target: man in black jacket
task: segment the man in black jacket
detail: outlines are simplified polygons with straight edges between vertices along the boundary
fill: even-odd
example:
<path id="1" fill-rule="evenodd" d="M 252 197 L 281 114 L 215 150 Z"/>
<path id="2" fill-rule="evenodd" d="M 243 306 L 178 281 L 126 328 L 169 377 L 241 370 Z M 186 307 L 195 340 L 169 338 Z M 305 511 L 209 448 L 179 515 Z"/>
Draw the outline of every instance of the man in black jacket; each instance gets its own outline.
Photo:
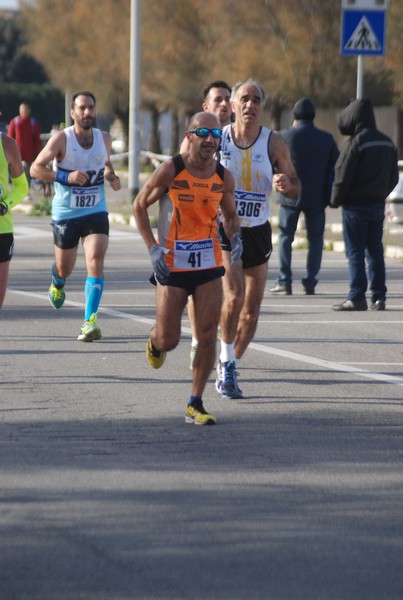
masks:
<path id="1" fill-rule="evenodd" d="M 269 291 L 275 295 L 290 295 L 292 291 L 292 273 L 291 268 L 292 246 L 300 214 L 304 213 L 308 244 L 306 264 L 306 275 L 301 282 L 307 295 L 314 295 L 322 257 L 325 222 L 325 207 L 329 203 L 334 174 L 334 166 L 339 154 L 335 140 L 331 134 L 314 126 L 315 109 L 311 98 L 302 98 L 296 102 L 293 111 L 293 126 L 280 132 L 289 147 L 292 162 L 301 181 L 302 189 L 298 200 L 291 200 L 276 192 L 276 200 L 280 204 L 279 215 L 279 272 L 276 286 Z"/>
<path id="2" fill-rule="evenodd" d="M 386 296 L 384 251 L 382 242 L 383 232 L 385 199 L 398 182 L 398 159 L 397 150 L 391 139 L 377 129 L 372 104 L 368 98 L 352 101 L 339 115 L 338 124 L 341 134 L 350 136 L 340 155 L 335 167 L 335 175 L 330 204 L 334 209 L 342 205 L 343 211 L 342 216 L 345 250 L 349 265 L 350 290 L 345 301 L 332 307 L 335 311 L 367 311 L 367 301 L 365 296 L 368 284 L 365 261 L 367 261 L 371 298 L 371 309 L 376 310 L 384 310 Z"/>

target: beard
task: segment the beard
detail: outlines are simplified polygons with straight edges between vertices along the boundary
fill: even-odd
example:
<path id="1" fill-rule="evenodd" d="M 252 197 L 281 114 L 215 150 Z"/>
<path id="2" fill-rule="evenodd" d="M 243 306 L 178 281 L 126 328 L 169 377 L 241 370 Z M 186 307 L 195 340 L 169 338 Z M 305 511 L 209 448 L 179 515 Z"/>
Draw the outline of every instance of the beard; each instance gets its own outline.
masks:
<path id="1" fill-rule="evenodd" d="M 80 127 L 84 130 L 88 130 L 92 128 L 95 124 L 95 119 L 91 118 L 88 118 L 84 119 L 80 119 L 78 123 Z"/>

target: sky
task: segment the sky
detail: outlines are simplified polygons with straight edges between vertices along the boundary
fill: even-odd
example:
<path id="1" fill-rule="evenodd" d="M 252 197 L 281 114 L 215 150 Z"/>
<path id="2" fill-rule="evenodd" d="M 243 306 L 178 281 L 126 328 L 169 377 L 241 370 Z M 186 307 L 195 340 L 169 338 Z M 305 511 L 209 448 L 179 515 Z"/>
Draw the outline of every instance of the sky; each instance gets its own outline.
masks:
<path id="1" fill-rule="evenodd" d="M 18 9 L 18 0 L 0 0 L 0 11 L 1 9 L 5 10 L 4 9 L 8 10 L 11 9 L 15 10 Z"/>

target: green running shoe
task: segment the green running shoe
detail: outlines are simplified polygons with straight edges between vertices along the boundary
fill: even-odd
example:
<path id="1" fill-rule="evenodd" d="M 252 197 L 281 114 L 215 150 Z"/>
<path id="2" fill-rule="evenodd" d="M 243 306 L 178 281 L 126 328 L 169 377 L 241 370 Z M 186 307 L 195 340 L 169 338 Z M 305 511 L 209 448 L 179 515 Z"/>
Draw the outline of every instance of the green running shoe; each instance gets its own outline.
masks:
<path id="1" fill-rule="evenodd" d="M 81 331 L 77 339 L 81 341 L 87 342 L 91 342 L 96 340 L 100 340 L 102 336 L 100 328 L 96 325 L 97 314 L 93 313 L 89 319 L 85 321 L 81 327 Z"/>
<path id="2" fill-rule="evenodd" d="M 54 309 L 58 309 L 61 308 L 65 300 L 65 292 L 63 286 L 59 287 L 55 285 L 53 278 L 52 282 L 49 288 L 49 299 L 51 304 Z"/>

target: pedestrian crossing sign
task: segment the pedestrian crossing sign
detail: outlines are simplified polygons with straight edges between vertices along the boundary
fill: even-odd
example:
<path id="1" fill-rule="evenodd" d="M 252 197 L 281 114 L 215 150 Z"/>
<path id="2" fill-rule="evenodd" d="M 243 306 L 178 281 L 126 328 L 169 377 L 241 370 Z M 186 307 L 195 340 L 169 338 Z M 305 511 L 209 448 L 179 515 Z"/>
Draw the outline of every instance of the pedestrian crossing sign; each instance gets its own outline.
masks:
<path id="1" fill-rule="evenodd" d="M 385 36 L 386 10 L 347 10 L 342 11 L 341 43 L 340 52 L 343 55 L 382 55 L 386 52 L 384 48 Z"/>

